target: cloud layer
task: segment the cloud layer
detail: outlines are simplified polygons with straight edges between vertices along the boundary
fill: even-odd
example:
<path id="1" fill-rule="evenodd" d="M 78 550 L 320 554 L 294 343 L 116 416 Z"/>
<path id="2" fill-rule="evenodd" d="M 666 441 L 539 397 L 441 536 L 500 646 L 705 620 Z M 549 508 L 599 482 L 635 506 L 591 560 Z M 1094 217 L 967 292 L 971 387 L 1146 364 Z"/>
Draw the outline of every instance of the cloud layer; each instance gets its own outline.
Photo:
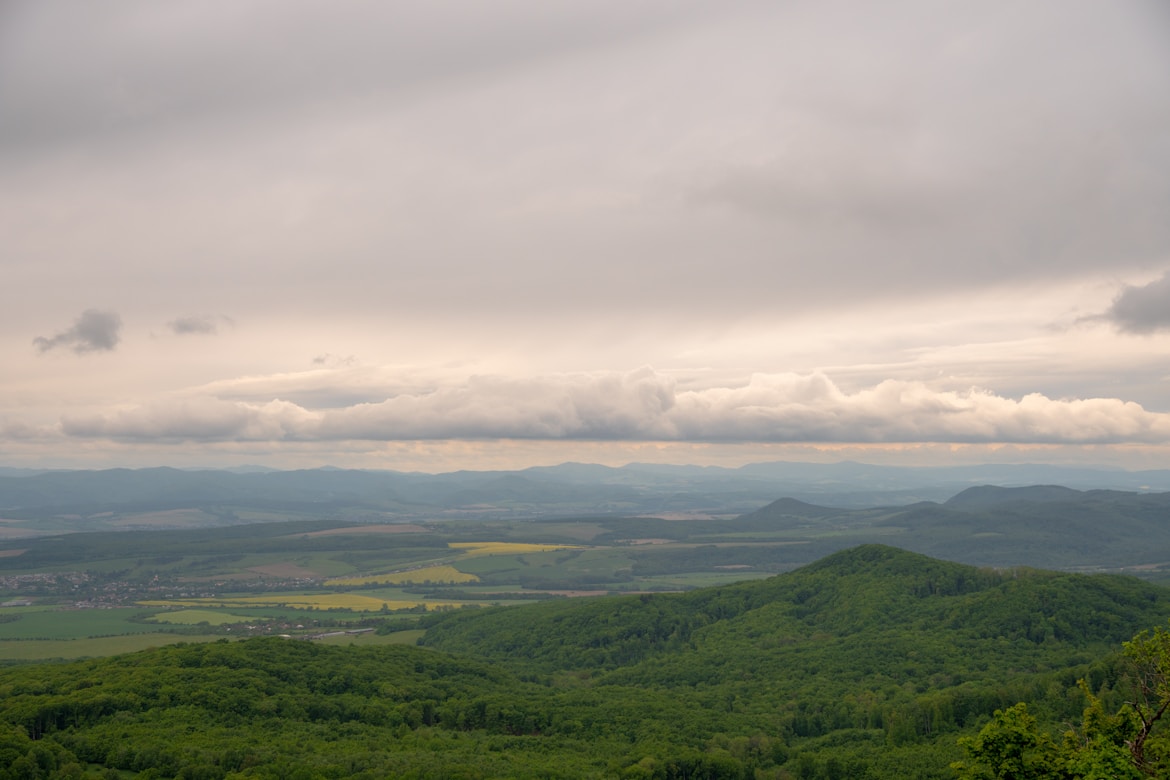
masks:
<path id="1" fill-rule="evenodd" d="M 463 385 L 395 396 L 380 402 L 316 411 L 288 402 L 252 403 L 203 398 L 148 405 L 96 416 L 64 418 L 60 429 L 72 437 L 154 441 L 283 441 L 497 439 L 734 442 L 868 442 L 1061 443 L 1170 442 L 1170 414 L 1149 412 L 1137 404 L 1114 399 L 1052 399 L 1036 393 L 1012 400 L 984 390 L 938 390 L 920 382 L 890 381 L 852 393 L 844 392 L 825 375 L 756 375 L 746 385 L 680 391 L 671 378 L 648 369 L 623 374 L 571 375 L 521 380 L 480 376 Z"/>
<path id="2" fill-rule="evenodd" d="M 698 443 L 842 442 L 1047 442 L 1090 449 L 1093 443 L 1163 443 L 1170 396 L 1170 60 L 1170 14 L 1161 0 L 1031 0 L 1027 3 L 822 0 L 596 0 L 586 3 L 371 0 L 206 0 L 190 2 L 15 0 L 0 5 L 0 226 L 4 256 L 0 301 L 0 437 L 52 462 L 76 452 L 160 463 L 159 449 L 188 456 L 250 448 L 275 465 L 295 451 L 300 465 L 338 452 L 480 447 L 507 438 L 530 463 L 542 442 L 565 458 L 573 443 Z"/>

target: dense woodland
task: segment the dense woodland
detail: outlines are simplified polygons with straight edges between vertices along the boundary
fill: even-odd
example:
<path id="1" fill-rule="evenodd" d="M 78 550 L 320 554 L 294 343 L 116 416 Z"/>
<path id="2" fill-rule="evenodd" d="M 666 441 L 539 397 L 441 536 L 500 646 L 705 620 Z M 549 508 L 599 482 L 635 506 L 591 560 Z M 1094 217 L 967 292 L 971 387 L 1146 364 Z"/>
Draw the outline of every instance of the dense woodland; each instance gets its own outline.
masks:
<path id="1" fill-rule="evenodd" d="M 1168 743 L 1150 708 L 1139 712 L 1132 703 L 1158 705 L 1170 644 L 1159 630 L 1170 617 L 1170 593 L 1158 586 L 1119 576 L 981 570 L 877 545 L 854 548 L 775 578 L 689 592 L 580 599 L 427 616 L 422 646 L 335 647 L 278 638 L 180 645 L 98 660 L 6 668 L 0 675 L 0 778 L 51 777 L 389 777 L 839 778 L 1140 777 L 1129 748 L 1144 715 L 1154 723 L 1142 740 L 1145 768 L 1161 777 L 1170 771 Z"/>

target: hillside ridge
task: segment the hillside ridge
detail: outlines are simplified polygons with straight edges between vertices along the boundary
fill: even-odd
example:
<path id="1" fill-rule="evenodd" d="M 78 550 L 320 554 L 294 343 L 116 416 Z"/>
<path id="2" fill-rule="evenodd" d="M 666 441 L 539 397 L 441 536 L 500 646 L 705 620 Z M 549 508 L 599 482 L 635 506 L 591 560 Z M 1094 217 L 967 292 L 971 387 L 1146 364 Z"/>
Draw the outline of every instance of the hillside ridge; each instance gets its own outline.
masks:
<path id="1" fill-rule="evenodd" d="M 865 777 L 876 780 L 944 778 L 962 754 L 957 738 L 977 732 L 998 711 L 1027 699 L 1054 730 L 1080 718 L 1084 705 L 1078 678 L 1116 709 L 1120 642 L 1170 618 L 1170 591 L 1131 578 L 1028 570 L 994 571 L 939 560 L 886 545 L 855 546 L 774 578 L 679 593 L 579 599 L 427 617 L 423 647 L 331 647 L 276 637 L 169 647 L 97 660 L 0 669 L 0 755 L 25 776 L 84 777 L 86 765 L 144 777 L 268 778 L 507 777 L 712 779 Z"/>

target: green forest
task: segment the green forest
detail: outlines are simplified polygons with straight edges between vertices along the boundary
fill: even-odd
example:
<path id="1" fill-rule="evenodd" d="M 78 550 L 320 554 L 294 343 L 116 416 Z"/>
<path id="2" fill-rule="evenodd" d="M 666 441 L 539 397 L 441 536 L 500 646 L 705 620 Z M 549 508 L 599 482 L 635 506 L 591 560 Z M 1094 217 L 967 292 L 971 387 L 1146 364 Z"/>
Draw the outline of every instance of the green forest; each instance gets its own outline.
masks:
<path id="1" fill-rule="evenodd" d="M 0 778 L 80 777 L 197 778 L 874 778 L 1111 778 L 1168 776 L 1170 747 L 1160 716 L 1170 698 L 1165 675 L 1170 666 L 1170 591 L 1127 576 L 979 569 L 879 545 L 865 544 L 776 577 L 685 592 L 610 596 L 425 614 L 419 646 L 340 646 L 272 637 L 167 646 L 108 658 L 0 668 Z"/>

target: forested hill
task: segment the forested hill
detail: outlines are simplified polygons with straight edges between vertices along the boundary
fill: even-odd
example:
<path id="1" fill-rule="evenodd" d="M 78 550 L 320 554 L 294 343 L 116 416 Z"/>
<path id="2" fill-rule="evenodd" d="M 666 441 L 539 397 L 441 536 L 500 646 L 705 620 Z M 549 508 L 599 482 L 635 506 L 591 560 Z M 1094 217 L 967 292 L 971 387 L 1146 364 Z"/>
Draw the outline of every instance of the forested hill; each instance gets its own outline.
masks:
<path id="1" fill-rule="evenodd" d="M 877 654 L 872 660 L 894 679 L 906 680 L 927 669 L 934 673 L 973 655 L 995 655 L 1007 647 L 1020 659 L 1048 657 L 1054 647 L 1069 651 L 1120 644 L 1139 628 L 1162 624 L 1170 614 L 1170 591 L 1123 576 L 1091 576 L 1034 570 L 1000 572 L 943 561 L 884 545 L 865 545 L 834 554 L 796 571 L 770 578 L 692 592 L 550 602 L 521 609 L 458 613 L 435 619 L 422 644 L 488 659 L 531 673 L 583 668 L 601 676 L 620 667 L 623 680 L 632 674 L 631 665 L 646 661 L 664 681 L 663 667 L 723 667 L 730 642 L 756 659 L 787 657 L 838 646 L 846 663 L 852 663 L 859 648 L 870 645 Z"/>
<path id="2" fill-rule="evenodd" d="M 975 733 L 994 712 L 1024 699 L 1052 730 L 1078 720 L 1085 703 L 1075 684 L 1082 677 L 1109 707 L 1120 704 L 1125 677 L 1116 650 L 1137 631 L 1166 624 L 1170 609 L 1167 590 L 1125 577 L 978 570 L 874 544 L 840 552 L 805 568 L 770 579 L 685 593 L 573 600 L 449 615 L 427 627 L 424 647 L 330 647 L 279 638 L 178 646 L 100 660 L 0 670 L 0 777 L 342 778 L 414 777 L 711 778 L 907 779 L 952 777 L 950 763 L 963 757 L 957 737 Z"/>
<path id="3" fill-rule="evenodd" d="M 1024 502 L 1043 503 L 1078 501 L 1085 492 L 1057 485 L 1039 485 L 1009 488 L 990 485 L 983 485 L 966 489 L 945 502 L 945 506 L 952 508 L 983 508 Z M 1109 495 L 1121 495 L 1113 492 Z"/>

